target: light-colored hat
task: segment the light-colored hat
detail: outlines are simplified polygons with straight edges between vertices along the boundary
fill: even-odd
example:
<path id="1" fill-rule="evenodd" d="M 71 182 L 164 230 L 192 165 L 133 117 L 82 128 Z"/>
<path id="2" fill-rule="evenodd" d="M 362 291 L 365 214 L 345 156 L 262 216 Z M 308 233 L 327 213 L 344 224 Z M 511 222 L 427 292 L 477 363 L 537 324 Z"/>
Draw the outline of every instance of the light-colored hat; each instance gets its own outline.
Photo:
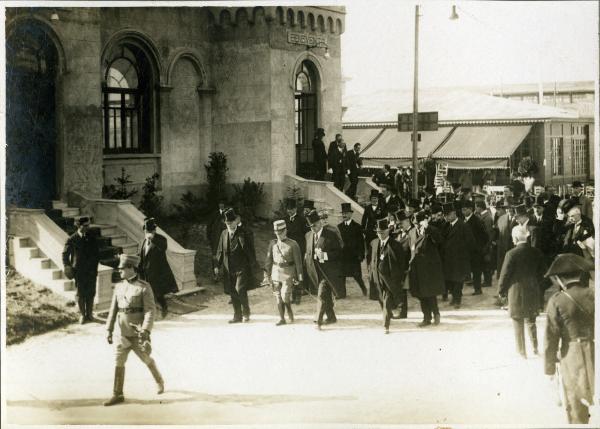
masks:
<path id="1" fill-rule="evenodd" d="M 119 257 L 119 264 L 118 268 L 132 267 L 136 267 L 138 266 L 140 262 L 140 258 L 136 255 L 130 254 L 121 254 Z"/>
<path id="2" fill-rule="evenodd" d="M 281 231 L 285 229 L 286 229 L 286 224 L 285 220 L 278 220 L 273 222 L 273 227 L 274 231 Z"/>

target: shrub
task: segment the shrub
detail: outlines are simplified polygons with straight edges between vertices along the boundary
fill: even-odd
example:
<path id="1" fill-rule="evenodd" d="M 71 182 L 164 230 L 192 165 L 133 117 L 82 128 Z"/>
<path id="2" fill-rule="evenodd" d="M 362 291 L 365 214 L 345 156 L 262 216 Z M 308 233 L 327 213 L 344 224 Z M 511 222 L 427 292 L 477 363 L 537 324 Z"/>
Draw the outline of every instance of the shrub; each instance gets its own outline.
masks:
<path id="1" fill-rule="evenodd" d="M 302 207 L 303 202 L 304 198 L 303 197 L 301 188 L 294 185 L 287 187 L 284 199 L 279 200 L 278 209 L 274 211 L 274 219 L 283 219 L 287 214 L 285 203 L 285 199 L 289 199 L 288 198 L 296 200 L 297 207 Z"/>
<path id="2" fill-rule="evenodd" d="M 210 208 L 216 208 L 218 204 L 218 197 L 226 195 L 225 188 L 227 173 L 228 169 L 227 164 L 227 156 L 222 152 L 211 152 L 209 156 L 209 163 L 204 165 L 207 173 L 208 190 L 207 199 Z"/>
<path id="3" fill-rule="evenodd" d="M 261 203 L 264 197 L 264 183 L 258 182 L 259 183 L 252 181 L 249 177 L 244 180 L 243 186 L 234 185 L 234 192 L 233 203 L 243 218 L 252 221 L 255 219 L 256 210 L 257 206 Z"/>
<path id="4" fill-rule="evenodd" d="M 201 218 L 207 215 L 211 209 L 211 205 L 204 198 L 196 196 L 192 192 L 188 191 L 180 197 L 181 204 L 174 204 L 173 206 L 175 210 L 175 217 L 182 222 L 200 222 Z"/>
<path id="5" fill-rule="evenodd" d="M 160 174 L 156 173 L 151 176 L 146 178 L 146 181 L 143 187 L 143 194 L 138 208 L 148 217 L 154 217 L 159 218 L 162 214 L 162 207 L 163 197 L 157 194 L 158 189 L 157 186 L 157 182 Z"/>
<path id="6" fill-rule="evenodd" d="M 115 177 L 113 180 L 117 183 L 116 187 L 114 184 L 104 185 L 102 189 L 102 194 L 103 198 L 120 200 L 124 200 L 129 199 L 138 193 L 138 190 L 134 188 L 134 189 L 129 190 L 127 186 L 133 183 L 130 179 L 130 175 L 126 174 L 125 168 L 121 168 L 121 176 Z"/>

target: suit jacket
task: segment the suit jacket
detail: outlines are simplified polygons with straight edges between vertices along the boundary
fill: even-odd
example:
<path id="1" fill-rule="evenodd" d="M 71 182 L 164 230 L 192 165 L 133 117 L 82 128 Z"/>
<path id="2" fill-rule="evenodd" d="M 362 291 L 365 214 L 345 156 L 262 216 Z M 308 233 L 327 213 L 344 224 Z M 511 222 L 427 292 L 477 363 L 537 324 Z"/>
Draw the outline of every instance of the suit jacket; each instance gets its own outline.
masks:
<path id="1" fill-rule="evenodd" d="M 479 216 L 481 220 L 484 227 L 484 230 L 487 236 L 487 240 L 486 245 L 488 246 L 494 239 L 494 220 L 490 211 L 486 210 L 483 214 Z"/>
<path id="2" fill-rule="evenodd" d="M 298 244 L 303 255 L 305 251 L 305 237 L 306 219 L 300 214 L 295 214 L 293 222 L 288 215 L 283 219 L 286 221 L 287 229 L 287 236 Z"/>
<path id="3" fill-rule="evenodd" d="M 347 152 L 346 148 L 340 151 L 337 146 L 330 148 L 328 155 L 328 160 L 329 166 L 333 171 L 333 175 L 340 174 L 345 174 L 347 168 L 347 161 L 346 156 Z"/>
<path id="4" fill-rule="evenodd" d="M 344 288 L 344 282 L 342 272 L 342 247 L 338 238 L 334 232 L 324 227 L 323 226 L 316 247 L 314 247 L 314 233 L 311 229 L 305 236 L 306 244 L 306 252 L 304 257 L 304 261 L 308 275 L 315 288 L 318 288 L 319 282 L 324 279 L 328 283 L 336 297 L 343 296 Z M 315 249 L 318 249 L 327 254 L 327 260 L 322 263 L 315 259 Z"/>
<path id="5" fill-rule="evenodd" d="M 359 171 L 362 166 L 362 160 L 359 153 L 358 155 L 354 150 L 349 150 L 346 155 L 346 160 L 347 166 L 350 171 L 350 177 L 358 177 Z"/>
<path id="6" fill-rule="evenodd" d="M 167 248 L 167 239 L 162 235 L 155 233 L 154 237 L 150 240 L 144 239 L 139 249 L 140 262 L 138 266 L 138 271 L 140 279 L 150 283 L 155 296 L 162 296 L 168 293 L 173 293 L 178 291 L 176 281 L 168 262 L 166 254 Z M 146 247 L 147 242 L 149 246 L 146 254 Z"/>
<path id="7" fill-rule="evenodd" d="M 351 220 L 348 227 L 344 221 L 337 225 L 341 234 L 344 245 L 343 248 L 343 270 L 345 276 L 351 276 L 358 270 L 360 273 L 360 265 L 365 256 L 365 242 L 362 227 L 358 223 L 353 220 Z"/>
<path id="8" fill-rule="evenodd" d="M 327 161 L 327 154 L 325 150 L 325 146 L 322 140 L 315 138 L 312 142 L 314 163 L 318 170 L 325 170 Z"/>
<path id="9" fill-rule="evenodd" d="M 379 250 L 380 242 L 379 238 L 374 239 L 370 244 L 371 250 L 371 262 L 369 266 L 369 277 L 370 283 L 376 286 L 381 298 L 384 289 L 393 296 L 394 301 L 398 302 L 403 289 L 406 274 L 410 257 L 410 252 L 406 252 L 399 243 L 390 237 L 383 248 Z"/>
<path id="10" fill-rule="evenodd" d="M 499 294 L 503 296 L 508 295 L 509 313 L 511 318 L 521 319 L 536 316 L 538 312 L 540 304 L 540 290 L 539 285 L 543 278 L 546 268 L 544 260 L 544 255 L 540 250 L 533 247 L 527 243 L 521 243 L 507 252 L 504 261 L 498 283 L 499 285 Z"/>
<path id="11" fill-rule="evenodd" d="M 361 221 L 361 225 L 363 229 L 366 238 L 369 243 L 376 235 L 375 231 L 377 220 L 383 218 L 385 215 L 383 204 L 379 203 L 376 210 L 374 210 L 372 205 L 367 205 L 364 210 L 363 216 Z"/>
<path id="12" fill-rule="evenodd" d="M 430 225 L 425 229 L 423 234 L 417 235 L 415 229 L 415 242 L 411 244 L 411 259 L 409 265 L 409 286 L 411 294 L 417 298 L 421 298 L 432 297 L 443 294 L 445 289 L 445 282 L 439 249 L 442 239 L 441 232 L 435 227 Z"/>
<path id="13" fill-rule="evenodd" d="M 219 267 L 222 266 L 224 271 L 223 279 L 224 285 L 224 290 L 226 294 L 230 294 L 233 287 L 239 292 L 244 289 L 249 290 L 256 288 L 258 286 L 254 275 L 254 269 L 256 266 L 256 256 L 254 244 L 254 238 L 252 232 L 242 226 L 238 226 L 235 231 L 232 239 L 229 238 L 229 233 L 227 229 L 223 231 L 219 240 L 215 257 L 215 266 Z"/>
<path id="14" fill-rule="evenodd" d="M 588 218 L 582 216 L 581 220 L 581 224 L 576 233 L 574 224 L 568 225 L 564 239 L 562 253 L 574 253 L 583 256 L 581 248 L 577 245 L 577 241 L 582 241 L 590 237 L 594 237 L 594 226 L 592 221 Z"/>
<path id="15" fill-rule="evenodd" d="M 471 272 L 471 255 L 475 248 L 474 238 L 470 228 L 463 223 L 462 219 L 458 219 L 453 227 L 449 222 L 445 232 L 442 254 L 444 277 L 446 281 L 463 282 L 467 274 Z"/>
<path id="16" fill-rule="evenodd" d="M 386 199 L 382 198 L 383 211 L 386 213 L 389 207 L 396 207 L 396 210 L 404 209 L 405 205 L 403 201 L 396 195 L 392 194 L 389 199 L 389 201 L 386 201 Z"/>
<path id="17" fill-rule="evenodd" d="M 80 236 L 77 231 L 66 240 L 62 255 L 63 266 L 72 268 L 76 285 L 79 281 L 84 282 L 89 282 L 96 279 L 100 258 L 99 245 L 96 236 L 93 232 L 88 231 L 84 237 Z"/>

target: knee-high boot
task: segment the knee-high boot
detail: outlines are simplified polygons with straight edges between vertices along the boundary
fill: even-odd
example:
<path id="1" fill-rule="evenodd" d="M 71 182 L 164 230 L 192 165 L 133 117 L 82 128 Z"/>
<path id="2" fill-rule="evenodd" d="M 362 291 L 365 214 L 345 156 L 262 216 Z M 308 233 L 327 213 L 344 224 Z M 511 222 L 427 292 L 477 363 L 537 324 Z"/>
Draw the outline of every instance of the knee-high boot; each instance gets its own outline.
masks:
<path id="1" fill-rule="evenodd" d="M 278 326 L 286 323 L 285 320 L 285 309 L 284 304 L 283 302 L 279 302 L 277 303 L 278 311 L 280 316 L 280 320 L 275 324 L 278 325 Z"/>
<path id="2" fill-rule="evenodd" d="M 113 392 L 113 396 L 108 400 L 104 402 L 103 406 L 111 406 L 120 403 L 124 402 L 123 388 L 124 384 L 125 366 L 121 367 L 115 367 L 114 383 Z"/>
<path id="3" fill-rule="evenodd" d="M 157 394 L 162 394 L 164 391 L 164 381 L 158 369 L 154 360 L 150 360 L 152 361 L 147 365 L 157 385 Z"/>

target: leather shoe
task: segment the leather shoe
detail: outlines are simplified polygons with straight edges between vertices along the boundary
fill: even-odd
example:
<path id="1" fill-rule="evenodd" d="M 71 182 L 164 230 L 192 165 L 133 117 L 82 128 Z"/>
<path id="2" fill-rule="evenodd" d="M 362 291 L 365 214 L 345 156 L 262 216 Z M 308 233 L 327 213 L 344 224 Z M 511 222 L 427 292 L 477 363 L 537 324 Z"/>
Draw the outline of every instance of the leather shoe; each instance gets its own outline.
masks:
<path id="1" fill-rule="evenodd" d="M 389 328 L 384 328 L 384 334 L 387 334 L 385 335 L 389 334 Z"/>
<path id="2" fill-rule="evenodd" d="M 473 296 L 478 295 L 482 295 L 482 291 L 481 290 L 478 290 L 474 291 L 471 295 Z"/>
<path id="3" fill-rule="evenodd" d="M 286 323 L 286 321 L 282 319 L 283 320 L 279 320 L 276 324 L 276 326 L 278 326 L 285 325 Z"/>
<path id="4" fill-rule="evenodd" d="M 431 321 L 425 320 L 421 322 L 416 326 L 421 327 L 425 327 L 431 325 Z"/>
<path id="5" fill-rule="evenodd" d="M 110 406 L 118 404 L 124 402 L 124 396 L 122 395 L 113 395 L 111 398 L 103 403 L 104 406 Z"/>
<path id="6" fill-rule="evenodd" d="M 454 309 L 460 309 L 461 305 L 462 304 L 456 303 L 453 305 Z"/>
<path id="7" fill-rule="evenodd" d="M 87 322 L 87 318 L 84 316 L 80 316 L 79 321 L 80 324 L 82 325 L 86 323 Z"/>
<path id="8" fill-rule="evenodd" d="M 241 323 L 243 321 L 240 319 L 235 318 L 233 319 L 228 321 L 229 324 Z"/>
<path id="9" fill-rule="evenodd" d="M 337 323 L 337 319 L 327 319 L 323 322 L 325 325 L 329 325 L 332 324 Z"/>
<path id="10" fill-rule="evenodd" d="M 247 317 L 243 317 L 243 323 L 248 323 L 250 320 L 249 316 L 245 316 Z"/>
<path id="11" fill-rule="evenodd" d="M 437 314 L 435 315 L 434 316 L 434 320 L 433 324 L 435 325 L 439 325 L 440 323 L 440 316 L 441 315 Z"/>

